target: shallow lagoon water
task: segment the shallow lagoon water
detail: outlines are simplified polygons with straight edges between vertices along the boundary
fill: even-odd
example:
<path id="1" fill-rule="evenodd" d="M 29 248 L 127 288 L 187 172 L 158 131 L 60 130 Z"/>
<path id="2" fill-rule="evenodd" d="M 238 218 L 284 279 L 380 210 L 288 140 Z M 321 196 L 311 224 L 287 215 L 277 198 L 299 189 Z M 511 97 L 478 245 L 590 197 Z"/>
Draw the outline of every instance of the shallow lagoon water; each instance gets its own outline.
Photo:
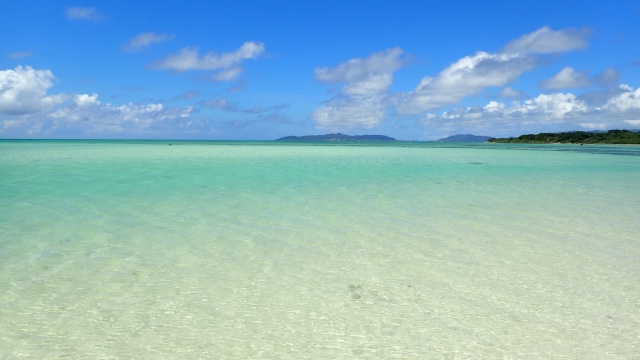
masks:
<path id="1" fill-rule="evenodd" d="M 401 143 L 318 146 L 251 142 L 0 141 L 0 358 L 74 359 L 345 358 L 403 358 L 407 359 L 522 358 L 631 359 L 640 355 L 640 147 L 620 146 Z"/>

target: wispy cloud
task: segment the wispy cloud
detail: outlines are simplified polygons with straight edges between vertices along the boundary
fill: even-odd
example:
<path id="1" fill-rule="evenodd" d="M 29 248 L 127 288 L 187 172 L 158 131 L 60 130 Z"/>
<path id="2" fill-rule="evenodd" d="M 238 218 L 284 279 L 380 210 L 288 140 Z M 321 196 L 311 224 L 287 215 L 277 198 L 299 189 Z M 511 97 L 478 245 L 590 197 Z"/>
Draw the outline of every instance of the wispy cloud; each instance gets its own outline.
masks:
<path id="1" fill-rule="evenodd" d="M 197 48 L 188 47 L 184 48 L 176 54 L 170 55 L 164 59 L 154 62 L 149 66 L 154 69 L 171 70 L 181 72 L 192 70 L 219 70 L 212 77 L 212 81 L 229 81 L 235 79 L 242 73 L 243 69 L 240 65 L 243 61 L 250 59 L 254 59 L 264 52 L 265 48 L 264 44 L 257 42 L 246 42 L 235 51 L 218 54 L 210 52 L 200 56 Z"/>
<path id="2" fill-rule="evenodd" d="M 200 96 L 202 94 L 198 91 L 188 91 L 174 98 L 177 100 L 187 100 L 195 98 Z"/>
<path id="3" fill-rule="evenodd" d="M 230 93 L 234 93 L 239 92 L 245 89 L 246 87 L 246 81 L 244 80 L 239 80 L 233 85 L 229 87 L 226 91 Z"/>
<path id="4" fill-rule="evenodd" d="M 94 22 L 99 20 L 103 18 L 103 15 L 97 11 L 95 7 L 67 7 L 65 13 L 67 19 L 72 20 L 77 20 L 90 21 Z"/>
<path id="5" fill-rule="evenodd" d="M 124 90 L 133 91 L 139 92 L 137 91 L 145 91 L 149 90 L 145 87 L 140 87 L 133 85 L 127 85 L 121 88 Z"/>
<path id="6" fill-rule="evenodd" d="M 223 111 L 232 113 L 239 112 L 253 114 L 262 114 L 266 112 L 274 110 L 278 110 L 290 107 L 291 105 L 287 103 L 280 104 L 264 108 L 260 106 L 256 106 L 250 109 L 243 109 L 239 108 L 237 104 L 230 101 L 226 98 L 213 98 L 208 100 L 199 102 L 201 106 L 213 109 L 218 109 Z"/>
<path id="7" fill-rule="evenodd" d="M 150 45 L 169 41 L 175 38 L 175 35 L 162 34 L 158 34 L 154 32 L 146 32 L 138 35 L 133 38 L 126 43 L 123 47 L 123 51 L 130 52 L 135 52 L 140 51 L 146 47 L 150 46 Z"/>
<path id="8" fill-rule="evenodd" d="M 346 83 L 342 90 L 345 95 L 367 95 L 381 93 L 386 91 L 393 81 L 393 72 L 399 69 L 405 64 L 406 60 L 402 57 L 403 51 L 401 48 L 397 47 L 381 52 L 375 53 L 366 58 L 355 58 L 342 63 L 335 68 L 321 67 L 314 69 L 314 75 L 317 81 L 328 83 Z"/>
<path id="9" fill-rule="evenodd" d="M 588 47 L 588 38 L 591 30 L 586 29 L 577 29 L 571 28 L 554 31 L 549 26 L 545 26 L 533 32 L 522 36 L 506 44 L 501 51 L 504 53 L 537 54 L 559 53 L 585 49 Z"/>
<path id="10" fill-rule="evenodd" d="M 22 59 L 33 55 L 33 53 L 29 51 L 21 51 L 19 52 L 13 52 L 8 54 L 8 57 L 15 59 Z"/>
<path id="11" fill-rule="evenodd" d="M 204 101 L 199 102 L 200 105 L 209 108 L 214 109 L 218 109 L 227 112 L 238 112 L 239 110 L 236 104 L 232 103 L 225 98 L 212 98 L 212 99 Z"/>
<path id="12" fill-rule="evenodd" d="M 620 79 L 620 75 L 616 69 L 609 68 L 591 78 L 587 76 L 587 71 L 576 71 L 571 67 L 564 67 L 559 73 L 548 79 L 544 80 L 539 83 L 539 87 L 546 89 L 562 89 L 583 88 L 587 88 L 591 87 L 595 84 L 605 88 L 615 83 Z"/>

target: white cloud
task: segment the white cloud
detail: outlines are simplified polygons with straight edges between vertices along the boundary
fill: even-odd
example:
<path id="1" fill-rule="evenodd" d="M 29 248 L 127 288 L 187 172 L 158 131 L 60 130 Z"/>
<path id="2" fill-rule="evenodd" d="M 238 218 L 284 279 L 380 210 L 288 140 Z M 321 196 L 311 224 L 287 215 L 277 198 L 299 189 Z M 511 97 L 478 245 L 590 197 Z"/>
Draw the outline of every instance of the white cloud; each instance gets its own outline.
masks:
<path id="1" fill-rule="evenodd" d="M 626 91 L 613 97 L 609 99 L 604 107 L 611 111 L 623 113 L 636 110 L 640 110 L 640 88 L 634 91 L 631 87 L 623 83 L 619 88 Z"/>
<path id="2" fill-rule="evenodd" d="M 325 67 L 315 69 L 315 80 L 327 83 L 345 83 L 340 94 L 326 102 L 323 106 L 315 110 L 311 116 L 319 127 L 334 128 L 359 126 L 368 128 L 376 126 L 382 122 L 387 111 L 396 105 L 396 111 L 401 114 L 418 114 L 431 110 L 458 103 L 466 97 L 475 95 L 488 87 L 502 87 L 518 79 L 520 75 L 537 67 L 541 62 L 538 55 L 571 51 L 586 48 L 588 44 L 588 30 L 563 29 L 555 31 L 546 26 L 510 42 L 498 53 L 491 53 L 480 51 L 475 54 L 461 58 L 433 77 L 424 77 L 415 89 L 407 93 L 386 94 L 393 81 L 393 72 L 403 66 L 405 61 L 401 57 L 403 49 L 395 48 L 374 54 L 366 58 L 351 59 L 332 69 Z M 524 94 L 509 87 L 502 90 L 500 97 L 513 98 L 521 98 Z"/>
<path id="3" fill-rule="evenodd" d="M 9 53 L 8 56 L 9 57 L 15 59 L 22 59 L 33 55 L 33 53 L 28 51 L 22 51 L 18 52 Z"/>
<path id="4" fill-rule="evenodd" d="M 504 98 L 519 99 L 523 97 L 524 96 L 524 92 L 516 90 L 510 87 L 506 87 L 499 93 L 498 97 Z"/>
<path id="5" fill-rule="evenodd" d="M 102 105 L 97 94 L 78 94 L 73 96 L 65 94 L 47 95 L 47 91 L 53 84 L 55 77 L 49 70 L 35 70 L 30 67 L 19 67 L 13 70 L 0 71 L 0 135 L 4 137 L 102 137 L 119 136 L 126 137 L 175 136 L 210 133 L 210 125 L 206 119 L 191 119 L 193 107 L 167 108 L 159 102 L 143 105 L 130 103 L 118 106 L 110 104 Z"/>
<path id="6" fill-rule="evenodd" d="M 326 83 L 339 83 L 346 82 L 347 84 L 343 87 L 342 92 L 348 95 L 369 95 L 382 93 L 386 91 L 393 81 L 393 72 L 404 66 L 405 60 L 401 58 L 403 51 L 401 48 L 397 47 L 381 52 L 375 53 L 366 58 L 357 58 L 351 59 L 331 69 L 327 67 L 316 68 L 314 72 L 316 80 Z"/>
<path id="7" fill-rule="evenodd" d="M 242 61 L 255 58 L 264 52 L 265 48 L 262 43 L 254 42 L 245 42 L 240 48 L 235 51 L 220 54 L 220 55 L 210 52 L 200 57 L 198 50 L 190 47 L 184 48 L 176 54 L 170 55 L 164 59 L 151 64 L 152 68 L 172 70 L 180 72 L 191 70 L 227 70 L 231 68 L 238 67 Z"/>
<path id="8" fill-rule="evenodd" d="M 189 130 L 190 116 L 193 108 L 189 106 L 182 108 L 166 108 L 160 103 L 155 104 L 139 105 L 131 103 L 118 106 L 107 104 L 101 107 L 97 94 L 91 95 L 76 95 L 71 103 L 47 115 L 52 121 L 44 126 L 43 134 L 78 133 L 87 136 L 102 134 L 116 134 L 120 133 L 130 135 L 156 133 L 164 133 L 179 130 Z"/>
<path id="9" fill-rule="evenodd" d="M 182 108 L 165 108 L 161 103 L 141 105 L 131 103 L 117 106 L 111 104 L 101 105 L 97 94 L 81 94 L 73 96 L 69 102 L 46 114 L 34 114 L 14 119 L 9 119 L 0 123 L 0 134 L 21 137 L 25 136 L 36 137 L 109 137 L 113 136 L 130 137 L 141 137 L 163 135 L 176 136 L 177 134 L 202 133 L 209 131 L 206 120 L 195 120 L 190 117 L 194 107 L 189 106 Z"/>
<path id="10" fill-rule="evenodd" d="M 31 114 L 47 110 L 63 102 L 69 97 L 65 94 L 47 95 L 47 90 L 54 85 L 55 77 L 50 70 L 35 70 L 29 66 L 25 67 L 19 66 L 13 70 L 9 69 L 0 72 L 0 114 L 15 115 L 22 115 Z"/>
<path id="11" fill-rule="evenodd" d="M 506 44 L 500 52 L 509 53 L 530 54 L 534 53 L 541 54 L 565 52 L 584 49 L 588 47 L 588 39 L 589 31 L 585 29 L 576 30 L 572 28 L 555 31 L 546 26 L 535 31 L 525 35 Z"/>
<path id="12" fill-rule="evenodd" d="M 67 18 L 70 20 L 77 20 L 96 21 L 102 18 L 102 15 L 93 7 L 88 8 L 86 7 L 68 7 L 65 13 Z"/>
<path id="13" fill-rule="evenodd" d="M 124 45 L 123 48 L 124 51 L 133 52 L 142 50 L 144 48 L 153 44 L 169 41 L 175 38 L 175 35 L 159 34 L 154 33 L 156 32 L 145 32 L 147 33 L 142 33 L 133 38 Z"/>
<path id="14" fill-rule="evenodd" d="M 485 52 L 478 52 L 474 55 L 465 57 L 457 61 L 432 78 L 426 76 L 413 91 L 400 95 L 401 103 L 397 112 L 415 114 L 449 105 L 456 104 L 464 98 L 476 94 L 482 90 L 489 87 L 503 86 L 516 80 L 522 74 L 533 69 L 539 65 L 539 59 L 531 54 L 541 54 L 563 52 L 586 48 L 588 31 L 584 30 L 566 29 L 555 31 L 546 26 L 508 43 L 499 53 L 493 54 Z"/>
<path id="15" fill-rule="evenodd" d="M 452 111 L 444 112 L 441 118 L 451 120 L 457 119 L 464 120 L 474 119 L 472 120 L 484 119 L 496 121 L 512 120 L 525 121 L 550 122 L 561 121 L 581 115 L 588 110 L 588 106 L 579 100 L 573 94 L 555 93 L 553 94 L 542 94 L 531 100 L 527 100 L 523 102 L 516 101 L 509 106 L 502 102 L 490 101 L 485 107 L 476 107 L 459 108 Z"/>
<path id="16" fill-rule="evenodd" d="M 94 93 L 94 94 L 91 95 L 85 94 L 76 95 L 74 98 L 74 102 L 80 107 L 84 107 L 91 106 L 100 105 L 100 101 L 98 101 L 98 95 Z"/>
<path id="17" fill-rule="evenodd" d="M 384 120 L 384 116 L 391 100 L 388 96 L 383 94 L 393 82 L 393 72 L 404 66 L 406 60 L 402 58 L 403 52 L 402 48 L 396 47 L 381 52 L 375 53 L 365 58 L 354 58 L 340 64 L 336 68 L 320 67 L 315 69 L 314 74 L 317 81 L 325 83 L 346 83 L 338 95 L 327 101 L 310 115 L 311 119 L 316 122 L 316 126 L 321 129 L 338 130 L 348 128 L 360 128 L 369 129 L 378 125 Z"/>
<path id="18" fill-rule="evenodd" d="M 444 112 L 438 116 L 432 116 L 417 123 L 425 127 L 429 126 L 452 129 L 486 128 L 498 133 L 508 128 L 521 127 L 533 127 L 545 124 L 553 124 L 579 127 L 590 129 L 625 128 L 629 124 L 635 126 L 640 125 L 640 120 L 632 120 L 640 118 L 640 89 L 635 90 L 627 85 L 621 85 L 618 92 L 614 91 L 607 92 L 612 95 L 603 107 L 592 107 L 571 93 L 564 93 L 542 94 L 531 100 L 521 101 L 515 101 L 509 105 L 502 102 L 492 101 L 483 107 L 477 106 L 456 109 Z"/>
<path id="19" fill-rule="evenodd" d="M 571 67 L 564 67 L 559 73 L 548 79 L 544 80 L 540 82 L 539 86 L 545 89 L 554 89 L 577 88 L 586 88 L 591 86 L 591 81 L 587 76 L 585 71 L 577 72 Z"/>
<path id="20" fill-rule="evenodd" d="M 427 110 L 439 108 L 443 106 L 457 103 L 467 96 L 474 95 L 488 87 L 503 86 L 517 79 L 521 74 L 534 68 L 537 64 L 536 58 L 526 57 L 515 54 L 492 54 L 484 52 L 479 52 L 474 55 L 462 58 L 445 69 L 433 78 L 425 77 L 413 91 L 401 95 L 402 100 L 397 110 L 401 113 L 420 113 Z"/>
<path id="21" fill-rule="evenodd" d="M 241 75 L 243 71 L 243 68 L 239 66 L 236 66 L 231 68 L 223 70 L 219 72 L 212 75 L 212 80 L 217 82 L 228 81 L 235 79 Z"/>
<path id="22" fill-rule="evenodd" d="M 388 101 L 386 95 L 353 95 L 349 96 L 341 96 L 335 97 L 313 112 L 310 117 L 316 122 L 318 128 L 322 129 L 337 130 L 345 128 L 352 128 L 357 127 L 367 129 L 375 127 L 384 121 L 384 115 L 388 106 L 386 102 Z"/>

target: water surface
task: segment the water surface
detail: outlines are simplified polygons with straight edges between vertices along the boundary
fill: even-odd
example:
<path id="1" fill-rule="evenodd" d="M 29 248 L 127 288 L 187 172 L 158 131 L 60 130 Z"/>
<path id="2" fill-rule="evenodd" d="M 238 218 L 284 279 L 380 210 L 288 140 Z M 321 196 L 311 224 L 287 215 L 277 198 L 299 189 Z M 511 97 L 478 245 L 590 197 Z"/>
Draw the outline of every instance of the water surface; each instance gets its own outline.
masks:
<path id="1" fill-rule="evenodd" d="M 330 145 L 241 142 L 95 141 L 0 141 L 0 358 L 74 359 L 221 358 L 432 358 L 436 359 L 491 358 L 639 358 L 640 351 L 640 147 L 555 145 L 414 143 Z"/>

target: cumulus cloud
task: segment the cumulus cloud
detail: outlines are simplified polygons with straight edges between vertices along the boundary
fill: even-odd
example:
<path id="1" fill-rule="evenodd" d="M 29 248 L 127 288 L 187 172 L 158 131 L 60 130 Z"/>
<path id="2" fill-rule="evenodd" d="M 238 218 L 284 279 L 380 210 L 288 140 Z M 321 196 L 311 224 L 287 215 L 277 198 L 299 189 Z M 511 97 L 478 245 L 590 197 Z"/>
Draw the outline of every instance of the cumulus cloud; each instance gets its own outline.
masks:
<path id="1" fill-rule="evenodd" d="M 571 125 L 588 129 L 604 129 L 614 127 L 623 127 L 627 124 L 635 125 L 635 119 L 640 119 L 640 89 L 635 90 L 627 85 L 621 85 L 617 91 L 608 91 L 611 96 L 602 106 L 593 106 L 571 93 L 562 93 L 542 94 L 532 100 L 516 101 L 510 104 L 494 101 L 490 101 L 486 106 L 474 106 L 446 111 L 439 116 L 432 114 L 424 121 L 418 123 L 423 126 L 457 126 L 461 128 L 480 127 L 499 129 L 509 126 L 527 126 L 545 124 L 560 124 Z"/>
<path id="2" fill-rule="evenodd" d="M 192 70 L 220 70 L 212 76 L 212 80 L 217 81 L 227 81 L 235 79 L 242 73 L 243 69 L 240 65 L 244 60 L 256 58 L 265 51 L 264 44 L 257 42 L 245 42 L 240 48 L 232 52 L 226 52 L 219 55 L 212 52 L 207 53 L 200 57 L 198 49 L 189 47 L 183 49 L 176 54 L 170 55 L 164 59 L 154 62 L 151 66 L 152 68 L 170 70 L 181 72 Z"/>
<path id="3" fill-rule="evenodd" d="M 479 52 L 459 59 L 433 77 L 425 76 L 413 90 L 405 93 L 390 94 L 386 93 L 393 81 L 393 73 L 405 64 L 402 48 L 394 48 L 374 54 L 366 58 L 351 59 L 334 68 L 322 67 L 316 68 L 314 74 L 317 81 L 327 83 L 346 83 L 339 94 L 326 102 L 311 114 L 311 119 L 317 122 L 318 127 L 337 129 L 357 126 L 365 128 L 375 127 L 382 122 L 389 109 L 394 107 L 399 114 L 417 114 L 458 103 L 466 97 L 475 95 L 488 87 L 502 87 L 518 79 L 520 75 L 535 68 L 541 63 L 539 55 L 585 49 L 588 45 L 588 31 L 572 29 L 553 30 L 546 26 L 507 43 L 498 53 Z M 523 95 L 509 87 L 502 90 L 500 97 L 520 99 Z"/>
<path id="4" fill-rule="evenodd" d="M 175 38 L 175 35 L 159 34 L 152 32 L 146 32 L 138 35 L 133 38 L 129 41 L 123 46 L 123 50 L 129 52 L 135 52 L 140 51 L 144 48 L 150 46 L 150 45 L 164 42 L 169 41 Z"/>
<path id="5" fill-rule="evenodd" d="M 626 114 L 630 112 L 637 112 L 640 108 L 640 88 L 635 90 L 629 86 L 624 84 L 619 87 L 623 92 L 613 97 L 608 100 L 604 107 L 609 110 L 613 112 Z"/>
<path id="6" fill-rule="evenodd" d="M 565 52 L 584 49 L 588 47 L 588 40 L 589 30 L 585 29 L 575 29 L 571 28 L 554 31 L 547 26 L 545 26 L 535 31 L 525 35 L 506 44 L 500 52 L 504 53 L 533 54 L 544 54 Z"/>
<path id="7" fill-rule="evenodd" d="M 33 55 L 33 53 L 28 51 L 20 51 L 18 52 L 13 52 L 8 54 L 8 57 L 15 59 L 22 59 Z"/>
<path id="8" fill-rule="evenodd" d="M 478 52 L 474 55 L 465 57 L 455 62 L 434 77 L 425 77 L 413 91 L 401 95 L 402 100 L 397 110 L 401 113 L 415 114 L 449 105 L 456 104 L 464 98 L 476 94 L 486 88 L 506 85 L 516 80 L 520 75 L 537 67 L 540 62 L 537 54 L 557 53 L 583 49 L 588 46 L 588 30 L 563 29 L 555 31 L 546 26 L 507 43 L 499 53 Z"/>
<path id="9" fill-rule="evenodd" d="M 503 86 L 515 80 L 523 73 L 536 67 L 538 62 L 535 58 L 506 53 L 494 54 L 479 52 L 474 55 L 465 57 L 457 61 L 445 69 L 433 78 L 429 77 L 423 78 L 418 86 L 411 92 L 402 94 L 402 101 L 398 108 L 399 113 L 415 114 L 447 105 L 455 104 L 467 96 L 474 95 L 488 87 Z"/>
<path id="10" fill-rule="evenodd" d="M 326 83 L 348 83 L 343 87 L 342 92 L 347 95 L 368 95 L 382 93 L 386 91 L 393 81 L 393 72 L 402 67 L 405 63 L 405 59 L 402 58 L 403 50 L 397 47 L 381 52 L 375 53 L 366 58 L 357 58 L 351 59 L 331 69 L 327 67 L 320 67 L 315 69 L 314 73 L 316 80 Z"/>
<path id="11" fill-rule="evenodd" d="M 539 84 L 540 87 L 546 89 L 554 89 L 577 88 L 586 88 L 591 86 L 591 80 L 587 76 L 587 71 L 576 72 L 572 67 L 564 67 L 559 73 L 548 79 L 541 81 Z"/>
<path id="12" fill-rule="evenodd" d="M 323 83 L 346 83 L 338 94 L 326 102 L 309 116 L 320 129 L 338 130 L 353 127 L 368 129 L 375 127 L 384 121 L 384 116 L 392 99 L 385 93 L 393 81 L 393 73 L 405 65 L 406 59 L 402 56 L 404 52 L 401 48 L 398 47 L 375 53 L 365 58 L 354 58 L 340 64 L 334 68 L 322 67 L 315 68 L 314 75 L 316 80 Z"/>
<path id="13" fill-rule="evenodd" d="M 36 113 L 47 110 L 63 102 L 69 97 L 65 94 L 47 95 L 48 89 L 52 87 L 56 78 L 50 70 L 36 70 L 28 66 L 26 67 L 18 66 L 13 71 L 12 69 L 0 71 L 0 114 L 13 115 L 23 115 Z"/>
<path id="14" fill-rule="evenodd" d="M 193 132 L 208 133 L 206 120 L 195 120 L 190 117 L 194 107 L 189 106 L 180 108 L 165 108 L 162 104 L 156 103 L 141 105 L 131 103 L 118 106 L 109 103 L 103 105 L 96 94 L 77 94 L 73 95 L 63 94 L 47 95 L 48 90 L 56 79 L 51 70 L 36 70 L 30 67 L 18 67 L 13 70 L 0 71 L 0 135 L 15 137 L 46 137 L 93 136 L 97 137 L 121 134 L 125 137 L 139 136 L 187 134 Z"/>
<path id="15" fill-rule="evenodd" d="M 189 106 L 182 108 L 166 108 L 160 103 L 141 105 L 131 103 L 118 106 L 110 104 L 102 105 L 97 94 L 79 94 L 71 97 L 67 102 L 45 114 L 33 114 L 12 119 L 6 119 L 0 123 L 0 135 L 13 134 L 13 136 L 54 137 L 64 136 L 99 137 L 121 136 L 128 137 L 169 134 L 174 136 L 178 132 L 185 134 L 192 132 L 205 132 L 206 128 L 206 120 L 195 120 L 191 118 L 193 108 Z"/>
<path id="16" fill-rule="evenodd" d="M 388 104 L 389 100 L 386 95 L 362 95 L 340 96 L 334 97 L 318 108 L 310 115 L 311 119 L 316 122 L 317 127 L 321 129 L 335 130 L 358 127 L 368 129 L 375 127 L 384 121 L 384 117 Z"/>
<path id="17" fill-rule="evenodd" d="M 72 97 L 63 105 L 45 114 L 34 114 L 6 120 L 0 122 L 0 132 L 3 136 L 60 137 L 76 136 L 81 137 L 142 137 L 163 135 L 176 136 L 176 134 L 207 133 L 211 129 L 208 120 L 201 119 L 195 120 L 190 116 L 194 108 L 189 106 L 182 108 L 166 108 L 161 104 L 152 104 L 140 105 L 131 103 L 118 106 L 110 104 L 102 105 L 97 94 L 80 94 Z"/>
<path id="18" fill-rule="evenodd" d="M 74 20 L 97 21 L 103 17 L 94 7 L 86 8 L 88 7 L 70 7 L 66 9 L 65 14 L 68 20 Z"/>

